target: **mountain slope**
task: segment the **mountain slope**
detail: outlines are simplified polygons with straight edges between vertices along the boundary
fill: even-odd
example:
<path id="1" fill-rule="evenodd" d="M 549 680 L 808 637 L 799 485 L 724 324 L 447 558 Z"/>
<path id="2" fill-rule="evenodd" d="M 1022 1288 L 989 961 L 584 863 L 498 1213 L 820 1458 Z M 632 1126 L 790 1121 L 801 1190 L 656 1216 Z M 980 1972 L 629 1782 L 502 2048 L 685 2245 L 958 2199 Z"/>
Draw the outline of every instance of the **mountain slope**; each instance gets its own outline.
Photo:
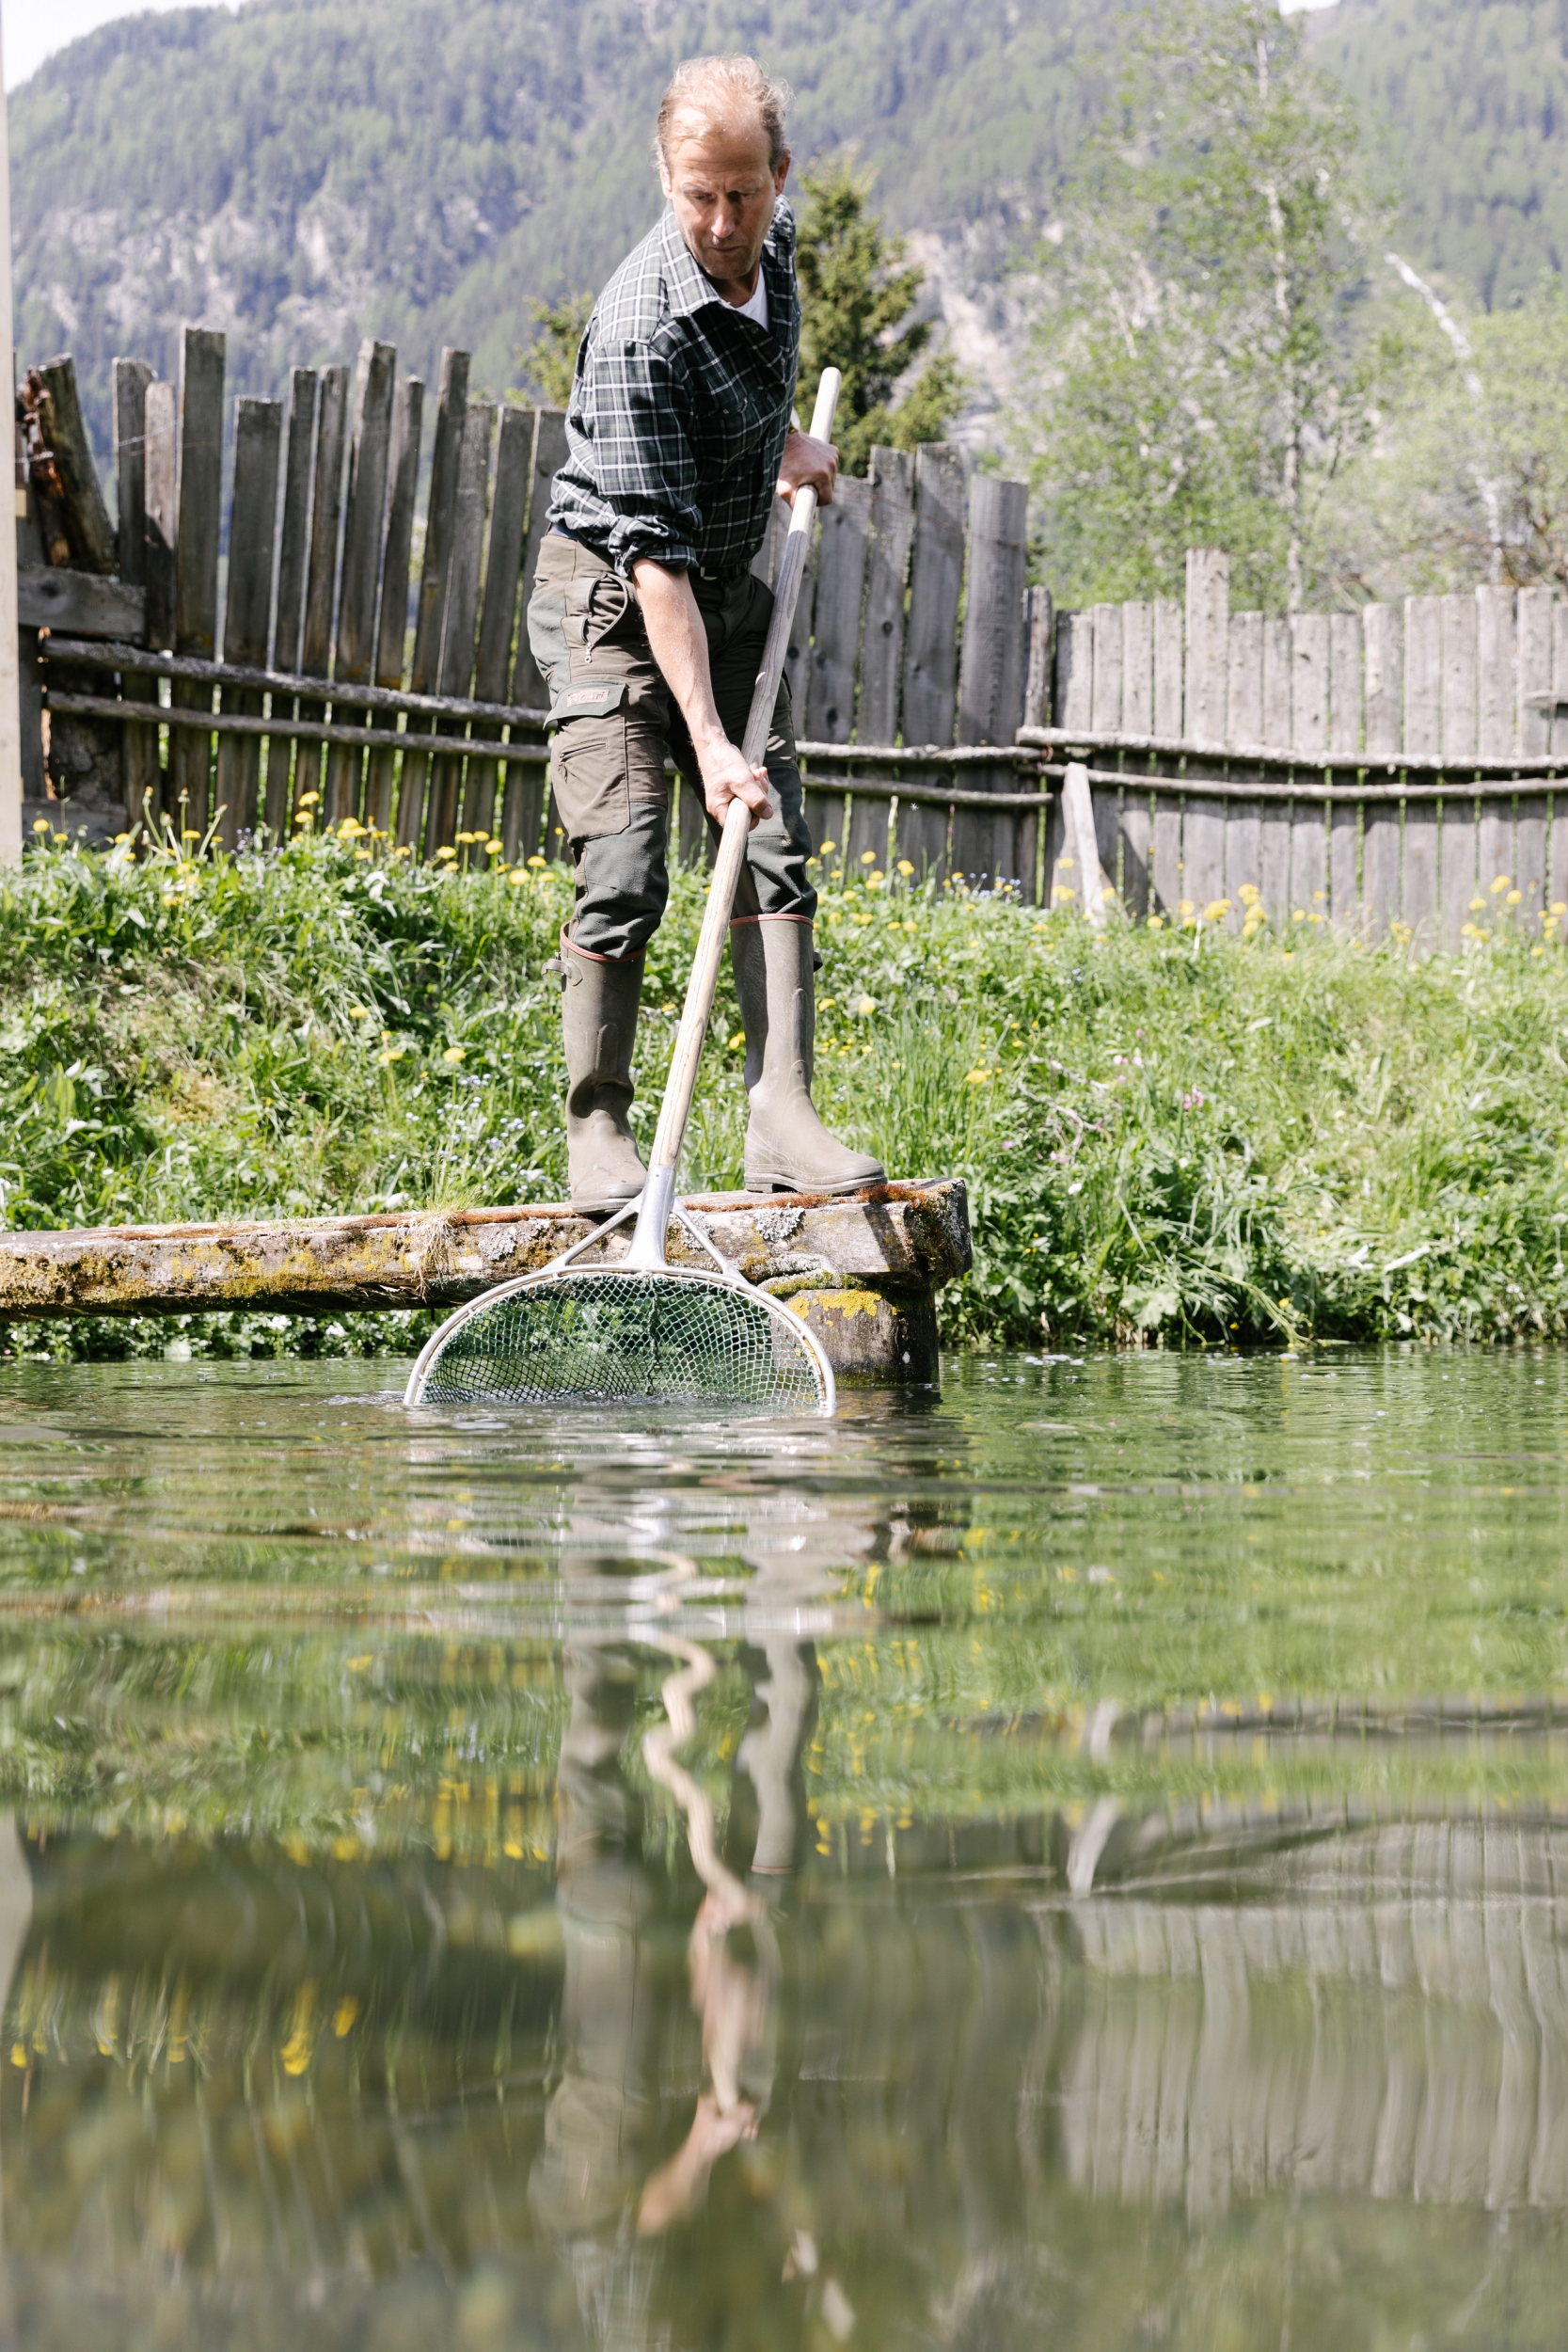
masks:
<path id="1" fill-rule="evenodd" d="M 795 83 L 798 157 L 852 145 L 879 170 L 879 199 L 900 225 L 1035 220 L 1099 99 L 1098 83 L 1072 61 L 1094 0 L 984 0 L 960 14 L 945 0 L 844 0 L 826 21 L 816 0 L 255 0 L 238 13 L 200 8 L 122 21 L 71 46 L 37 73 L 12 101 L 19 350 L 26 357 L 72 348 L 97 433 L 103 433 L 110 356 L 132 352 L 172 373 L 182 318 L 226 327 L 235 389 L 276 389 L 288 364 L 347 356 L 365 331 L 395 341 L 409 365 L 428 372 L 443 341 L 474 349 L 477 379 L 496 393 L 515 378 L 515 352 L 529 337 L 528 299 L 594 284 L 657 214 L 649 142 L 659 92 L 674 60 L 701 50 L 752 48 Z"/>

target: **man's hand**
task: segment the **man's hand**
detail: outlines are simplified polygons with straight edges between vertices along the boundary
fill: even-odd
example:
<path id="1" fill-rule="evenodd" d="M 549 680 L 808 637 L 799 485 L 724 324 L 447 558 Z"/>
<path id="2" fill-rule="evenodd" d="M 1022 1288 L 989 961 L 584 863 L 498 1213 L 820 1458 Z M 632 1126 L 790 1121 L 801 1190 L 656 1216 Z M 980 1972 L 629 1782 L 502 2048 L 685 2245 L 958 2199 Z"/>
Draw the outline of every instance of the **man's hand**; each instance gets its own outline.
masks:
<path id="1" fill-rule="evenodd" d="M 752 812 L 752 828 L 771 812 L 765 769 L 749 767 L 741 751 L 725 734 L 714 702 L 706 635 L 687 574 L 643 558 L 632 569 L 652 655 L 684 716 L 698 762 L 707 811 L 721 825 L 733 800 L 741 800 Z"/>
<path id="2" fill-rule="evenodd" d="M 816 489 L 820 505 L 832 503 L 838 463 L 838 451 L 832 444 L 792 428 L 786 439 L 777 486 L 778 496 L 792 505 L 796 489 L 808 485 Z"/>

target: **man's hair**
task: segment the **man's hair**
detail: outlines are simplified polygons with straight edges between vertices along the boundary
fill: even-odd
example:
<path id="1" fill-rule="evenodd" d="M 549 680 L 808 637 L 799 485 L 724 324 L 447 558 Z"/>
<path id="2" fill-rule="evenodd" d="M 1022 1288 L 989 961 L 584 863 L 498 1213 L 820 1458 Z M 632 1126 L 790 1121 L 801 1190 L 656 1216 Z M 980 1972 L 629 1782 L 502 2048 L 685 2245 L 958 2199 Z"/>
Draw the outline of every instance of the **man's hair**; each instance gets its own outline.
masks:
<path id="1" fill-rule="evenodd" d="M 775 170 L 784 152 L 785 119 L 794 93 L 784 79 L 767 74 L 752 56 L 714 55 L 687 59 L 677 67 L 663 96 L 657 118 L 656 143 L 657 158 L 668 171 L 672 149 L 679 136 L 693 135 L 685 126 L 693 123 L 697 135 L 749 110 L 755 113 L 768 135 L 770 165 Z"/>

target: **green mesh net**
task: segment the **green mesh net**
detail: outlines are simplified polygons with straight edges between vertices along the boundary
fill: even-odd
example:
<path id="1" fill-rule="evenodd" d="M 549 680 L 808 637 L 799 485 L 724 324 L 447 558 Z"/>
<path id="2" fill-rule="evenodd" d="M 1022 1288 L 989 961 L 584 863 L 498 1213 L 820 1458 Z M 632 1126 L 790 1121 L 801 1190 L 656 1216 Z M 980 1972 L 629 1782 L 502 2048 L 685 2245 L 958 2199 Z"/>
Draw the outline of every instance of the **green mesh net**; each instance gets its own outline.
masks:
<path id="1" fill-rule="evenodd" d="M 594 1268 L 546 1276 L 479 1301 L 439 1335 L 409 1383 L 409 1403 L 547 1405 L 626 1400 L 742 1406 L 784 1413 L 818 1411 L 829 1399 L 829 1382 L 793 1315 L 763 1295 L 700 1275 Z"/>

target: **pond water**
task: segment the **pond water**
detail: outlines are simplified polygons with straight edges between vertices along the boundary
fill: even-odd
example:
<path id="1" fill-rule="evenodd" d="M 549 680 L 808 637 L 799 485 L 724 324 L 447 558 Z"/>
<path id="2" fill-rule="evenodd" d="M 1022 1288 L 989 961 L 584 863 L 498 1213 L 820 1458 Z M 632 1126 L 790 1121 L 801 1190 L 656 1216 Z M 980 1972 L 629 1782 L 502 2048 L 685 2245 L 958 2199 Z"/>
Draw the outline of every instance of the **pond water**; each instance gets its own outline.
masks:
<path id="1" fill-rule="evenodd" d="M 1560 2344 L 1568 2151 L 1568 1359 L 1416 1350 L 1287 1359 L 994 1357 L 952 1361 L 942 1397 L 849 1399 L 832 1423 L 404 1413 L 389 1365 L 6 1366 L 0 1403 L 0 2336 L 25 2346 L 553 2347 L 1404 2347 Z"/>

